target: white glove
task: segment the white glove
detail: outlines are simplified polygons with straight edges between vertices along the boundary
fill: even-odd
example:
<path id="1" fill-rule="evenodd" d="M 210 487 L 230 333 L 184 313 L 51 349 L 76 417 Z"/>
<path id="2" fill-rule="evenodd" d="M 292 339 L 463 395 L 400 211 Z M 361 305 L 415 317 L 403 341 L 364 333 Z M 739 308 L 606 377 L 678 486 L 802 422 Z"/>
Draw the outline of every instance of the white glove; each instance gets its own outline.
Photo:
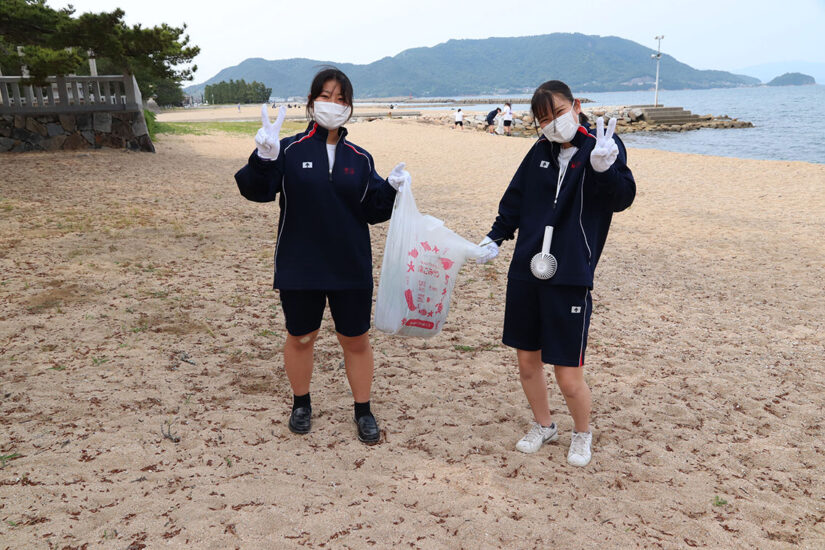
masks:
<path id="1" fill-rule="evenodd" d="M 619 151 L 618 146 L 613 137 L 617 119 L 612 117 L 608 123 L 607 131 L 605 133 L 603 117 L 598 117 L 596 123 L 597 124 L 596 135 L 597 142 L 595 147 L 592 151 L 590 157 L 590 161 L 593 168 L 596 172 L 601 173 L 607 171 L 615 161 L 618 156 Z"/>
<path id="2" fill-rule="evenodd" d="M 257 147 L 257 153 L 260 158 L 268 160 L 274 160 L 278 157 L 280 150 L 280 139 L 279 135 L 287 109 L 283 106 L 279 106 L 277 117 L 274 124 L 269 121 L 267 104 L 263 104 L 261 109 L 262 115 L 262 128 L 259 129 L 256 135 L 255 140 Z"/>
<path id="3" fill-rule="evenodd" d="M 476 264 L 485 264 L 493 259 L 498 256 L 499 252 L 499 248 L 497 244 L 488 237 L 485 237 L 479 244 L 478 246 L 483 248 L 483 255 L 476 259 Z"/>
<path id="4" fill-rule="evenodd" d="M 411 183 L 411 176 L 408 171 L 405 170 L 405 162 L 400 162 L 392 170 L 387 179 L 388 183 L 397 191 L 401 188 L 402 185 Z"/>

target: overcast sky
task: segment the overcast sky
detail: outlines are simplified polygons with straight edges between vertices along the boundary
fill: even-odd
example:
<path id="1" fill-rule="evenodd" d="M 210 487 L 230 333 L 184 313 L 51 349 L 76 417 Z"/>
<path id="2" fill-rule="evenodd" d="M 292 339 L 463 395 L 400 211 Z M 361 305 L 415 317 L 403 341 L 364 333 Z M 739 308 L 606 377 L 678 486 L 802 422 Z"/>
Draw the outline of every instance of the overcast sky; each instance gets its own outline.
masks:
<path id="1" fill-rule="evenodd" d="M 571 0 L 563 2 L 548 0 L 471 0 L 467 1 L 423 0 L 402 2 L 371 0 L 290 2 L 249 0 L 225 1 L 212 8 L 205 3 L 162 0 L 48 0 L 53 9 L 73 4 L 77 13 L 109 11 L 118 6 L 126 12 L 126 22 L 153 26 L 164 22 L 177 26 L 186 23 L 192 43 L 201 47 L 194 83 L 205 81 L 220 70 L 249 58 L 281 59 L 301 57 L 334 62 L 368 63 L 413 47 L 433 46 L 451 39 L 522 36 L 562 32 L 620 36 L 655 49 L 654 35 L 663 34 L 662 51 L 698 69 L 735 70 L 768 62 L 801 61 L 825 63 L 825 0 L 746 1 L 704 0 Z"/>

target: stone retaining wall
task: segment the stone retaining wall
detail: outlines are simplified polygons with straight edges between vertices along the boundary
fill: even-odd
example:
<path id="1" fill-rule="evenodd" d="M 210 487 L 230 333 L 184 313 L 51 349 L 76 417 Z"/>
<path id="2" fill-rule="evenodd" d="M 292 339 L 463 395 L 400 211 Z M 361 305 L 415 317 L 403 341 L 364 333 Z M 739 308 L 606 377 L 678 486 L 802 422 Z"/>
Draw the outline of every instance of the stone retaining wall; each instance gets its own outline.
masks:
<path id="1" fill-rule="evenodd" d="M 143 112 L 116 111 L 118 112 L 84 112 L 61 114 L 38 113 L 22 114 L 0 114 L 0 152 L 10 152 L 70 150 L 76 150 L 102 147 L 154 152 L 154 147 L 149 136 Z"/>

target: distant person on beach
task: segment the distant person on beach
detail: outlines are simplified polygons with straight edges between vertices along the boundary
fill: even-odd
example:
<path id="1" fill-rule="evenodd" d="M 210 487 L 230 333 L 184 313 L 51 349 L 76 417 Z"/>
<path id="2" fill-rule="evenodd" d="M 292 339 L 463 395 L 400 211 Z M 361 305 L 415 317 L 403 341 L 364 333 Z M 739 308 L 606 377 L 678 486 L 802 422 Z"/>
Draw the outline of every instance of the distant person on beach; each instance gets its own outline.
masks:
<path id="1" fill-rule="evenodd" d="M 478 262 L 484 263 L 498 256 L 500 242 L 518 237 L 508 273 L 502 343 L 516 349 L 521 384 L 534 417 L 528 432 L 516 445 L 517 450 L 527 453 L 537 452 L 545 442 L 558 440 L 558 430 L 551 417 L 544 364 L 553 364 L 556 379 L 574 423 L 567 459 L 572 466 L 585 466 L 590 462 L 592 435 L 590 426 L 591 392 L 584 379 L 583 367 L 592 305 L 591 292 L 595 268 L 605 243 L 613 214 L 629 207 L 635 198 L 636 188 L 633 176 L 626 164 L 626 149 L 614 132 L 616 119 L 610 119 L 606 132 L 601 116 L 597 121 L 595 133 L 590 127 L 578 101 L 564 82 L 551 80 L 538 87 L 531 100 L 531 110 L 543 133 L 525 157 L 499 203 L 498 215 L 489 233 L 480 244 L 487 252 Z"/>
<path id="2" fill-rule="evenodd" d="M 458 127 L 463 130 L 463 113 L 461 109 L 460 108 L 456 111 L 455 116 L 454 128 Z"/>
<path id="3" fill-rule="evenodd" d="M 498 107 L 488 113 L 486 117 L 487 129 L 487 133 L 494 133 L 495 129 L 495 120 L 497 116 L 501 113 L 501 108 Z"/>
<path id="4" fill-rule="evenodd" d="M 513 118 L 511 107 L 511 104 L 508 102 L 504 104 L 504 108 L 502 112 L 502 117 L 505 135 L 511 135 L 511 129 Z"/>
<path id="5" fill-rule="evenodd" d="M 370 399 L 374 362 L 369 336 L 372 303 L 373 273 L 369 225 L 390 220 L 397 189 L 411 177 L 400 162 L 385 180 L 376 173 L 373 159 L 367 151 L 349 141 L 345 124 L 353 114 L 353 89 L 349 78 L 339 69 L 327 68 L 317 73 L 311 83 L 306 107 L 309 123 L 305 131 L 279 140 L 279 134 L 286 110 L 281 106 L 275 124 L 269 121 L 265 104 L 262 108 L 262 127 L 255 136 L 256 146 L 246 165 L 234 175 L 241 194 L 253 202 L 279 201 L 280 212 L 276 245 L 274 288 L 278 290 L 287 332 L 284 348 L 284 366 L 294 396 L 288 426 L 293 433 L 306 434 L 311 428 L 310 384 L 313 368 L 313 352 L 327 301 L 343 353 L 345 370 L 354 401 L 354 415 L 358 439 L 367 444 L 379 443 L 379 427 L 370 407 Z"/>
<path id="6" fill-rule="evenodd" d="M 239 102 L 237 105 L 237 109 L 240 114 L 241 111 L 241 106 Z"/>

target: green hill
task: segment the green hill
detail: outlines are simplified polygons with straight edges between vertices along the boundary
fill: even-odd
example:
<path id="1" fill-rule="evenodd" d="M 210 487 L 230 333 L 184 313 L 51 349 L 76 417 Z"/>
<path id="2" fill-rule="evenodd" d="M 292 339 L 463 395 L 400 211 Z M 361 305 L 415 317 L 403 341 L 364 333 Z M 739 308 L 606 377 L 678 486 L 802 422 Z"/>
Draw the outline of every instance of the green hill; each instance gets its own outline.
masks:
<path id="1" fill-rule="evenodd" d="M 188 87 L 185 92 L 195 95 L 200 94 L 206 84 L 232 79 L 257 80 L 272 88 L 274 97 L 305 96 L 312 76 L 323 64 L 333 64 L 349 75 L 358 98 L 404 96 L 427 97 L 473 95 L 531 93 L 539 83 L 549 79 L 559 79 L 568 83 L 575 92 L 619 91 L 651 89 L 654 84 L 656 65 L 651 56 L 656 51 L 626 39 L 578 34 L 556 33 L 536 36 L 471 40 L 452 40 L 435 46 L 409 49 L 366 65 L 336 63 L 299 58 L 271 61 L 252 57 L 235 66 L 224 69 L 204 83 Z M 679 89 L 747 86 L 761 84 L 756 78 L 721 71 L 697 70 L 663 53 L 661 61 L 660 88 Z"/>
<path id="2" fill-rule="evenodd" d="M 795 72 L 792 73 L 786 73 L 773 79 L 766 84 L 769 86 L 788 86 L 811 85 L 817 84 L 813 76 Z"/>

